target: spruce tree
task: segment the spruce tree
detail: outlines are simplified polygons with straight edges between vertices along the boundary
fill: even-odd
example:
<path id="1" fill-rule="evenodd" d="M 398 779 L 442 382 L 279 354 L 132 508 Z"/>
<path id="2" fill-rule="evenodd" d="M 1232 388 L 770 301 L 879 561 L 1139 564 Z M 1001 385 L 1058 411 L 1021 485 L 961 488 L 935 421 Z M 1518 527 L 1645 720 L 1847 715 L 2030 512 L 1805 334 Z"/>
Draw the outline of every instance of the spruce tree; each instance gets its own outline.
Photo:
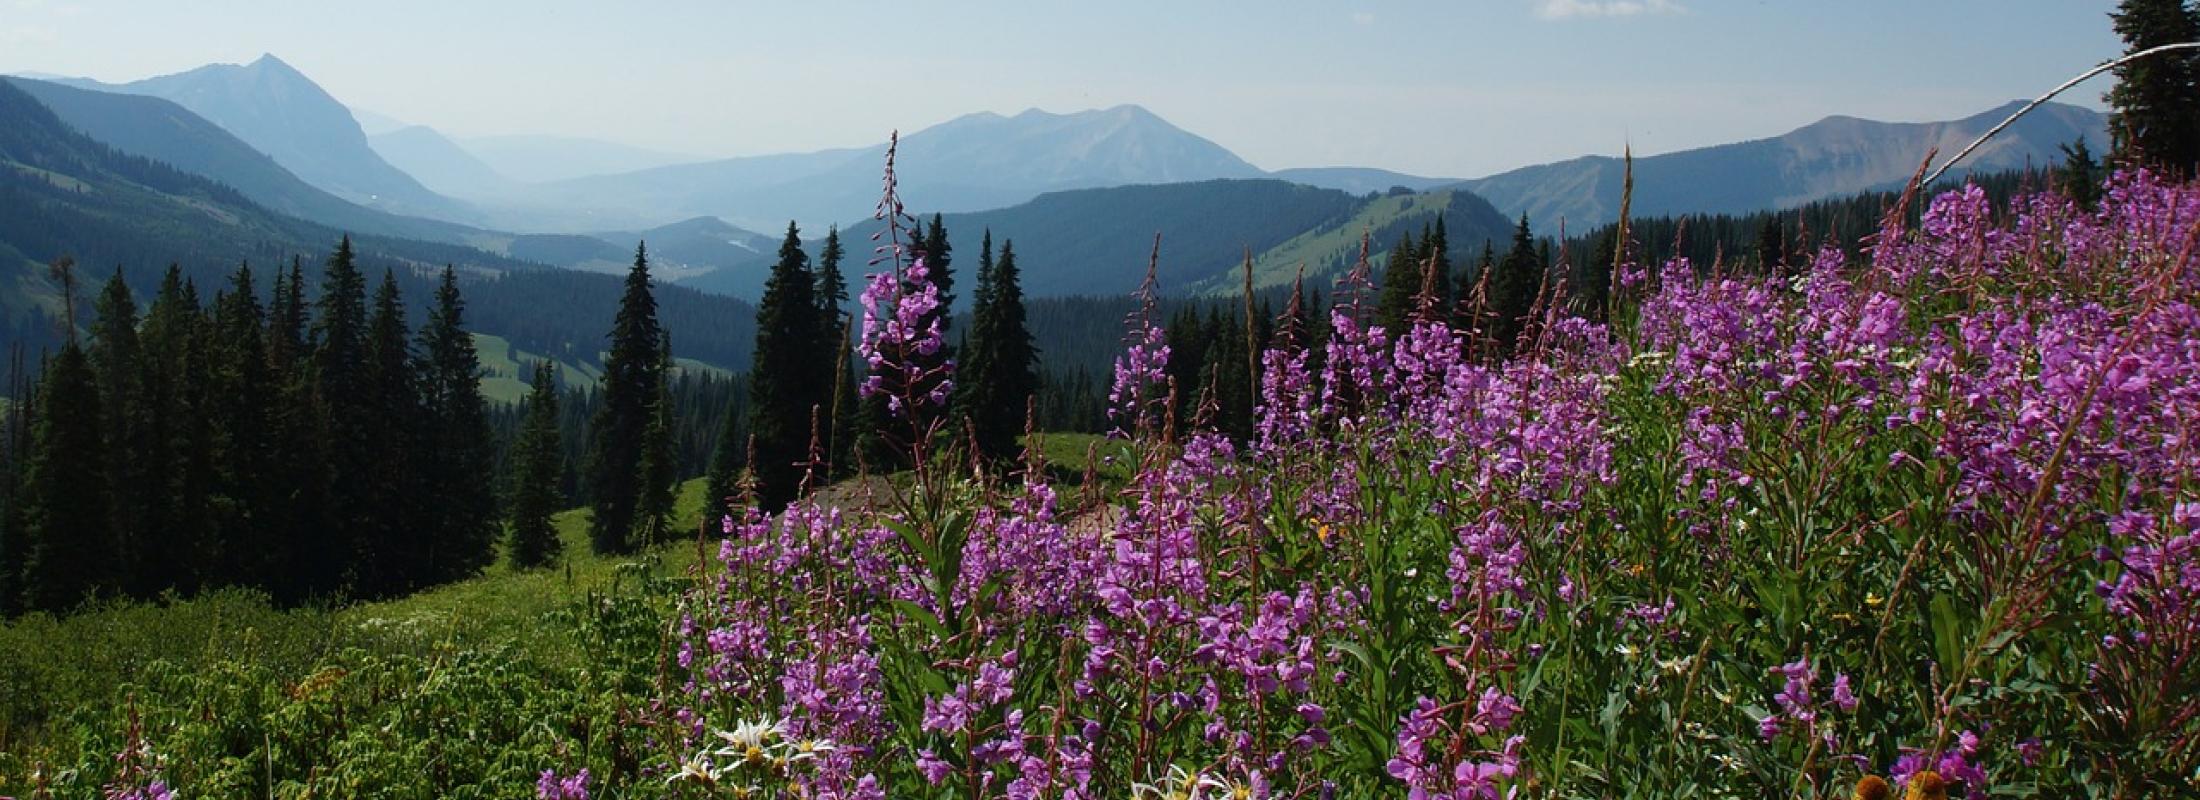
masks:
<path id="1" fill-rule="evenodd" d="M 1184 305 L 1172 313 L 1164 326 L 1165 342 L 1170 351 L 1165 373 L 1168 379 L 1168 405 L 1180 427 L 1194 419 L 1200 399 L 1199 393 L 1208 357 L 1208 350 L 1214 344 L 1204 327 L 1197 306 Z"/>
<path id="2" fill-rule="evenodd" d="M 312 540 L 298 542 L 300 595 L 343 594 L 359 548 L 366 546 L 370 523 L 382 514 L 370 485 L 377 465 L 371 457 L 386 432 L 375 429 L 370 416 L 366 371 L 367 331 L 365 279 L 359 270 L 347 235 L 326 262 L 311 330 L 310 385 L 314 411 L 302 422 L 300 433 L 311 437 L 326 466 L 321 475 L 310 477 L 300 490 L 325 497 L 321 503 L 302 507 L 317 512 L 303 522 L 326 522 L 313 528 L 298 527 L 297 533 Z M 278 332 L 285 322 L 278 317 Z"/>
<path id="3" fill-rule="evenodd" d="M 470 577 L 493 560 L 498 521 L 490 481 L 495 465 L 494 445 L 487 420 L 486 403 L 479 390 L 481 368 L 472 335 L 464 329 L 464 303 L 453 267 L 445 266 L 436 294 L 436 302 L 420 335 L 419 348 L 424 430 L 423 500 L 432 511 L 424 576 L 432 583 Z"/>
<path id="4" fill-rule="evenodd" d="M 828 399 L 830 363 L 820 357 L 819 343 L 826 339 L 807 254 L 802 249 L 797 227 L 791 221 L 758 308 L 756 345 L 750 376 L 749 431 L 754 443 L 755 461 L 748 467 L 756 482 L 757 500 L 765 511 L 777 511 L 795 498 L 804 470 L 800 463 L 808 460 L 813 410 Z"/>
<path id="5" fill-rule="evenodd" d="M 2095 209 L 2102 191 L 2102 170 L 2083 135 L 2070 142 L 2058 146 L 2065 160 L 2057 175 L 2057 179 L 2071 199 L 2085 210 Z"/>
<path id="6" fill-rule="evenodd" d="M 1771 274 L 1786 266 L 1788 261 L 1784 226 L 1778 215 L 1771 215 L 1760 225 L 1756 250 L 1756 256 L 1760 269 L 1767 274 Z"/>
<path id="7" fill-rule="evenodd" d="M 639 544 L 634 535 L 637 505 L 641 498 L 643 456 L 646 446 L 645 435 L 655 415 L 663 373 L 663 335 L 657 317 L 648 269 L 646 245 L 638 244 L 634 263 L 628 275 L 611 334 L 602 380 L 602 402 L 590 426 L 590 443 L 584 472 L 592 507 L 591 544 L 597 554 L 632 552 Z"/>
<path id="8" fill-rule="evenodd" d="M 1530 322 L 1528 318 L 1543 283 L 1543 266 L 1527 217 L 1523 214 L 1516 229 L 1511 248 L 1490 277 L 1488 288 L 1489 325 L 1485 328 L 1500 357 L 1512 353 Z"/>
<path id="9" fill-rule="evenodd" d="M 275 393 L 269 433 L 283 466 L 272 475 L 269 493 L 283 500 L 262 514 L 266 526 L 281 545 L 267 554 L 276 566 L 272 576 L 262 582 L 279 601 L 294 602 L 337 593 L 349 540 L 332 507 L 335 488 L 334 438 L 340 430 L 330 424 L 318 370 L 313 367 L 319 352 L 308 345 L 308 307 L 301 259 L 294 257 L 288 271 L 278 271 L 267 316 L 267 362 Z"/>
<path id="10" fill-rule="evenodd" d="M 829 228 L 818 258 L 817 301 L 819 305 L 821 345 L 825 351 L 823 355 L 832 365 L 831 388 L 825 399 L 827 410 L 821 446 L 835 478 L 852 471 L 852 456 L 856 433 L 859 399 L 855 384 L 854 351 L 856 333 L 851 316 L 846 313 L 849 297 L 847 281 L 841 266 L 846 254 L 835 226 Z"/>
<path id="11" fill-rule="evenodd" d="M 183 279 L 179 268 L 171 265 L 148 312 L 141 332 L 142 358 L 141 384 L 145 400 L 145 450 L 134 455 L 145 463 L 141 490 L 145 499 L 141 523 L 117 535 L 133 535 L 134 541 L 123 541 L 122 550 L 139 560 L 130 586 L 132 593 L 145 598 L 169 588 L 192 592 L 200 573 L 210 571 L 220 555 L 209 513 L 212 490 L 211 430 L 204 410 L 208 400 L 205 317 L 194 285 Z"/>
<path id="12" fill-rule="evenodd" d="M 259 303 L 250 266 L 241 264 L 232 276 L 229 289 L 218 295 L 213 323 L 216 332 L 212 361 L 212 422 L 221 433 L 216 472 L 216 526 L 222 531 L 223 549 L 208 583 L 274 587 L 287 563 L 288 542 L 280 525 L 281 507 L 293 501 L 281 490 L 283 474 L 294 467 L 295 455 L 283 449 L 277 412 L 282 390 L 270 364 L 264 334 L 265 314 Z"/>
<path id="13" fill-rule="evenodd" d="M 363 405 L 364 423 L 375 433 L 365 454 L 366 470 L 348 479 L 362 488 L 369 513 L 360 520 L 364 527 L 356 543 L 354 571 L 357 589 L 370 596 L 390 596 L 415 589 L 429 582 L 422 569 L 429 561 L 428 491 L 428 461 L 441 455 L 426 451 L 419 376 L 415 372 L 403 304 L 394 274 L 386 270 L 375 294 L 367 334 Z"/>
<path id="14" fill-rule="evenodd" d="M 1037 351 L 1029 331 L 1012 241 L 1003 243 L 998 261 L 991 258 L 991 239 L 988 231 L 981 250 L 979 283 L 974 293 L 976 304 L 962 362 L 958 365 L 957 410 L 969 420 L 982 456 L 996 460 L 1011 458 L 1017 453 L 1019 440 L 1026 425 L 1028 402 L 1039 388 L 1036 372 Z"/>
<path id="15" fill-rule="evenodd" d="M 563 504 L 559 487 L 565 462 L 560 433 L 560 420 L 554 369 L 548 361 L 536 364 L 524 424 L 513 449 L 516 478 L 511 497 L 508 554 L 513 568 L 524 569 L 547 565 L 557 558 L 563 548 L 551 517 Z"/>
<path id="16" fill-rule="evenodd" d="M 7 404 L 0 408 L 0 619 L 20 612 L 22 596 L 18 589 L 24 549 L 23 472 L 30 449 L 30 408 L 40 402 L 27 378 L 21 343 L 9 349 L 8 362 Z"/>
<path id="17" fill-rule="evenodd" d="M 673 440 L 676 424 L 676 411 L 671 385 L 672 350 L 669 334 L 663 334 L 660 349 L 658 392 L 652 407 L 649 423 L 644 429 L 635 516 L 636 539 L 645 544 L 659 544 L 670 539 L 675 486 L 679 470 L 678 457 Z"/>
<path id="18" fill-rule="evenodd" d="M 1388 255 L 1384 269 L 1375 322 L 1396 337 L 1403 329 L 1413 310 L 1423 282 L 1423 249 L 1409 232 L 1404 234 Z"/>
<path id="19" fill-rule="evenodd" d="M 273 294 L 267 314 L 268 334 L 266 338 L 270 366 L 281 376 L 295 374 L 298 362 L 306 352 L 307 311 L 302 264 L 294 257 L 287 275 L 279 270 L 273 281 Z"/>
<path id="20" fill-rule="evenodd" d="M 2189 177 L 2200 160 L 2200 56 L 2191 51 L 2171 51 L 2116 67 L 2118 81 L 2105 97 L 2112 110 L 2109 126 L 2116 160 L 2129 164 L 2151 164 Z M 2163 45 L 2200 40 L 2200 15 L 2183 0 L 2124 0 L 2111 16 L 2114 29 L 2126 44 L 2129 54 Z"/>
<path id="21" fill-rule="evenodd" d="M 715 523 L 720 516 L 733 512 L 742 472 L 746 469 L 746 445 L 741 414 L 733 413 L 730 399 L 727 411 L 723 413 L 719 431 L 713 446 L 711 460 L 706 477 L 703 522 L 707 524 Z"/>
<path id="22" fill-rule="evenodd" d="M 146 545 L 148 495 L 159 487 L 148 484 L 147 460 L 142 456 L 151 451 L 147 439 L 145 397 L 141 389 L 146 376 L 138 328 L 139 320 L 134 299 L 118 268 L 95 302 L 90 345 L 86 354 L 101 393 L 100 428 L 105 451 L 113 456 L 105 460 L 106 486 L 114 488 L 106 508 L 119 551 L 110 556 L 130 576 L 121 588 L 133 595 L 150 596 L 153 592 L 137 583 L 137 566 L 145 555 L 138 550 Z"/>
<path id="23" fill-rule="evenodd" d="M 992 325 L 990 318 L 994 312 L 991 295 L 994 273 L 993 243 L 989 227 L 982 234 L 977 271 L 973 291 L 969 330 L 965 331 L 958 348 L 958 371 L 950 401 L 954 414 L 951 435 L 957 446 L 968 444 L 964 438 L 966 428 L 973 429 L 979 417 L 991 410 L 979 406 L 978 398 L 989 391 L 982 385 L 989 380 L 987 367 L 979 363 L 986 357 L 979 352 L 984 334 Z"/>
<path id="24" fill-rule="evenodd" d="M 937 289 L 940 306 L 918 321 L 922 329 L 937 320 L 945 342 L 954 340 L 955 332 L 952 327 L 954 296 L 953 292 L 952 249 L 941 215 L 935 213 L 923 237 L 921 250 L 926 264 L 926 283 Z M 942 381 L 951 380 L 945 367 L 955 354 L 952 348 L 944 346 L 929 355 L 918 353 L 915 358 L 927 376 L 920 385 L 912 388 L 915 396 L 930 395 Z M 951 409 L 925 407 L 919 418 L 919 429 L 929 429 L 930 425 L 942 419 L 951 419 Z M 905 291 L 921 291 L 922 287 L 905 287 Z M 960 432 L 948 432 L 953 437 Z"/>
<path id="25" fill-rule="evenodd" d="M 117 545 L 107 510 L 106 453 L 100 429 L 100 400 L 96 376 L 84 351 L 72 338 L 45 369 L 23 492 L 25 545 L 19 577 L 23 608 L 56 612 L 69 610 L 88 596 L 115 591 L 118 579 Z"/>

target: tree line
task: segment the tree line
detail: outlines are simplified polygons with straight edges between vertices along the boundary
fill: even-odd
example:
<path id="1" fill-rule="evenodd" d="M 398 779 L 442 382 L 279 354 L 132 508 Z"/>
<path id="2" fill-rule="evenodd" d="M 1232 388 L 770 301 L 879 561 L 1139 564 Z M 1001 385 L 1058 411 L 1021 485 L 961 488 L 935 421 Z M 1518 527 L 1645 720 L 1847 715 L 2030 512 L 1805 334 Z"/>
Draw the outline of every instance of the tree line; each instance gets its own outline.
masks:
<path id="1" fill-rule="evenodd" d="M 64 610 L 88 596 L 154 597 L 220 585 L 255 586 L 288 603 L 322 597 L 381 597 L 474 574 L 492 558 L 499 525 L 489 481 L 495 455 L 478 384 L 479 368 L 455 271 L 445 268 L 425 322 L 409 326 L 395 275 L 385 270 L 371 296 L 347 238 L 326 261 L 319 297 L 309 297 L 301 265 L 270 273 L 271 299 L 262 305 L 258 273 L 241 264 L 205 304 L 196 284 L 171 267 L 143 315 L 119 271 L 98 294 L 86 337 L 76 335 L 75 319 L 35 385 L 11 389 L 8 455 L 0 493 L 0 603 L 13 610 Z M 66 296 L 76 291 L 67 264 L 55 265 Z"/>

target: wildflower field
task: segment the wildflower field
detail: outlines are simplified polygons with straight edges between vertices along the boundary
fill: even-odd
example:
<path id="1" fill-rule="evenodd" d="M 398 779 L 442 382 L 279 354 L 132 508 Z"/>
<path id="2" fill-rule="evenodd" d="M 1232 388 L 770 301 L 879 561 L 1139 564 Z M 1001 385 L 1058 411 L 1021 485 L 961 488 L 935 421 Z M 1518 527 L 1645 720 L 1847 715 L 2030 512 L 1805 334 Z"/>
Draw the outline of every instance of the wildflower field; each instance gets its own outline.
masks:
<path id="1" fill-rule="evenodd" d="M 1360 272 L 1340 287 L 1323 341 L 1300 332 L 1261 356 L 1257 435 L 1243 442 L 1202 430 L 1200 410 L 1166 405 L 1164 337 L 1150 317 L 1134 317 L 1113 393 L 1129 478 L 1058 488 L 1029 468 L 985 478 L 926 453 L 934 433 L 914 421 L 901 439 L 924 466 L 865 503 L 799 501 L 783 514 L 729 516 L 710 539 L 672 547 L 512 623 L 409 634 L 324 614 L 185 603 L 172 613 L 245 617 L 184 664 L 162 657 L 113 667 L 114 684 L 68 687 L 73 704 L 10 703 L 0 795 L 151 797 L 1361 798 L 2164 797 L 2200 795 L 2200 231 L 2200 188 L 2134 172 L 2112 178 L 2095 211 L 2046 192 L 1993 208 L 1975 186 L 1934 197 L 1913 227 L 1899 207 L 1868 252 L 1735 275 L 1719 264 L 1621 264 L 1605 325 L 1548 304 L 1509 360 L 1476 333 L 1434 321 L 1395 331 L 1369 325 Z M 915 363 L 940 334 L 912 324 L 938 299 L 874 283 L 862 351 L 876 367 Z M 911 374 L 886 386 L 901 421 L 921 419 L 944 376 Z M 7 692 L 57 692 L 49 683 L 18 654 L 0 658 Z M 5 630 L 11 647 L 71 630 L 32 618 Z"/>

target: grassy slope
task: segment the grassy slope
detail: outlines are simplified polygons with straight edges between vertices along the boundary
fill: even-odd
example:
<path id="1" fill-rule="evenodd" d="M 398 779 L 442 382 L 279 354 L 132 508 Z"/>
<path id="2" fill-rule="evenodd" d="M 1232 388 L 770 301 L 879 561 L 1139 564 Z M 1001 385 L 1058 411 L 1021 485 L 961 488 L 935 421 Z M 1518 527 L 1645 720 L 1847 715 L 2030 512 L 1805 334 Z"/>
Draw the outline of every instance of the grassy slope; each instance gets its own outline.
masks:
<path id="1" fill-rule="evenodd" d="M 1326 271 L 1341 259 L 1348 263 L 1357 257 L 1363 232 L 1380 231 L 1408 217 L 1432 216 L 1443 213 L 1450 206 L 1452 191 L 1443 190 L 1422 194 L 1383 196 L 1368 202 L 1351 218 L 1339 224 L 1307 231 L 1255 256 L 1254 277 L 1256 289 L 1290 285 L 1303 265 L 1309 278 L 1322 277 L 1309 285 L 1326 288 L 1334 280 Z M 1228 294 L 1240 290 L 1242 277 L 1234 273 L 1197 284 L 1191 291 L 1195 294 Z M 1373 267 L 1380 271 L 1388 254 L 1380 252 L 1396 242 L 1377 240 L 1372 245 L 1378 252 L 1371 257 Z M 1456 243 L 1452 255 L 1456 260 L 1464 252 Z"/>
<path id="2" fill-rule="evenodd" d="M 555 640 L 559 627 L 537 625 L 544 616 L 560 610 L 576 599 L 607 589 L 620 574 L 620 564 L 638 563 L 658 575 L 680 575 L 696 563 L 696 551 L 690 543 L 667 545 L 636 556 L 597 556 L 591 552 L 588 531 L 591 512 L 584 508 L 564 511 L 554 517 L 564 549 L 559 565 L 539 570 L 515 571 L 504 560 L 500 549 L 499 560 L 480 576 L 396 599 L 353 606 L 336 613 L 339 620 L 365 630 L 395 628 L 457 641 L 534 640 L 528 648 L 540 652 L 561 648 L 565 643 Z M 699 518 L 703 500 L 703 480 L 686 481 L 679 487 L 675 508 L 675 522 L 685 528 Z"/>
<path id="3" fill-rule="evenodd" d="M 557 364 L 567 387 L 596 389 L 602 376 L 600 365 L 553 359 L 532 352 L 516 349 L 503 337 L 482 333 L 474 333 L 474 341 L 482 370 L 481 389 L 489 402 L 502 404 L 517 403 L 529 394 L 532 364 L 549 359 Z M 731 376 L 731 371 L 696 360 L 674 356 L 676 370 L 697 371 L 723 377 Z"/>

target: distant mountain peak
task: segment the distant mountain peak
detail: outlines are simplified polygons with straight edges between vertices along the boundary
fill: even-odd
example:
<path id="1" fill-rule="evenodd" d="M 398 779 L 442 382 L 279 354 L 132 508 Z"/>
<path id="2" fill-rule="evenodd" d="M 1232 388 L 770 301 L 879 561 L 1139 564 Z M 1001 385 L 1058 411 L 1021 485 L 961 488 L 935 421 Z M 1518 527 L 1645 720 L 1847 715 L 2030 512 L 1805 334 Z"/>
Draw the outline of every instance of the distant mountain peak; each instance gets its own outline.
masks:
<path id="1" fill-rule="evenodd" d="M 210 64 L 178 73 L 148 78 L 119 85 L 92 85 L 84 88 L 165 98 L 231 133 L 306 182 L 345 199 L 400 214 L 428 216 L 446 220 L 473 218 L 474 210 L 430 191 L 374 153 L 354 114 L 303 73 L 270 52 L 247 64 Z"/>

